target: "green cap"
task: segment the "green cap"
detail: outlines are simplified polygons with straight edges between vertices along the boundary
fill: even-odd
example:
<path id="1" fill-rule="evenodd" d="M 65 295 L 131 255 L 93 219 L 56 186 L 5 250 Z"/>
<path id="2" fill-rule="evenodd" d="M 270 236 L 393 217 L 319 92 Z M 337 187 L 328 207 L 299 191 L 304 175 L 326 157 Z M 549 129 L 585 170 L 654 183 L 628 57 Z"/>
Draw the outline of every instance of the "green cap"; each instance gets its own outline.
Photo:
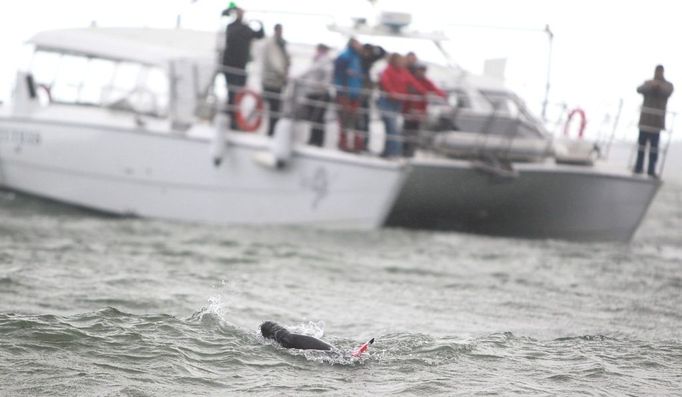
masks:
<path id="1" fill-rule="evenodd" d="M 236 9 L 237 7 L 236 3 L 233 1 L 232 0 L 229 4 L 228 9 Z"/>

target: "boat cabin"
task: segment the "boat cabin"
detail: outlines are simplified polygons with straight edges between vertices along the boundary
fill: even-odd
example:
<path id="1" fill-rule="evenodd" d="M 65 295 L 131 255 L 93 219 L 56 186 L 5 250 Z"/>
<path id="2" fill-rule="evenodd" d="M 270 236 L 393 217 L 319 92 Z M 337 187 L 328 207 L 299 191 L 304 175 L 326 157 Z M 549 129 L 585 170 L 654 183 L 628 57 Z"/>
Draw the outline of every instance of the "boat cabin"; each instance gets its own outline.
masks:
<path id="1" fill-rule="evenodd" d="M 174 129 L 186 128 L 194 122 L 196 107 L 212 83 L 216 54 L 214 34 L 203 32 L 167 29 L 93 28 L 41 32 L 28 41 L 33 50 L 22 79 L 18 79 L 15 94 L 15 110 L 22 114 L 48 102 L 53 105 L 98 108 L 109 113 L 130 114 L 140 117 L 170 120 Z"/>

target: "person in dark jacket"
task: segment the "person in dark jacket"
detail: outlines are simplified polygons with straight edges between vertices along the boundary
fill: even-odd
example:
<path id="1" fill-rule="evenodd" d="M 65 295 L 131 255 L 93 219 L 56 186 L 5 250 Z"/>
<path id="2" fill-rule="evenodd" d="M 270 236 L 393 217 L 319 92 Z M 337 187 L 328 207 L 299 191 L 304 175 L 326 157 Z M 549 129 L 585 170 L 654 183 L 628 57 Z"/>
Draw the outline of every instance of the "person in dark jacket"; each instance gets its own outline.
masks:
<path id="1" fill-rule="evenodd" d="M 222 60 L 222 64 L 225 68 L 223 72 L 228 86 L 228 104 L 232 129 L 237 129 L 234 114 L 235 98 L 237 93 L 246 83 L 247 77 L 245 69 L 250 59 L 250 49 L 252 40 L 256 39 L 260 39 L 264 37 L 264 31 L 262 25 L 259 30 L 254 30 L 243 22 L 244 10 L 237 7 L 231 7 L 223 11 L 223 16 L 231 15 L 235 15 L 235 20 L 226 27 L 226 42 Z"/>
<path id="2" fill-rule="evenodd" d="M 419 62 L 419 60 L 415 52 L 409 51 L 405 56 L 405 67 L 411 72 L 409 73 L 415 74 L 416 72 L 416 67 Z"/>
<path id="3" fill-rule="evenodd" d="M 674 89 L 673 84 L 664 79 L 664 68 L 661 64 L 655 67 L 654 79 L 645 81 L 642 85 L 637 88 L 637 92 L 643 95 L 643 101 L 639 123 L 639 133 L 637 158 L 634 172 L 640 174 L 643 170 L 646 143 L 650 144 L 649 152 L 648 175 L 655 177 L 656 165 L 658 157 L 658 147 L 661 130 L 665 130 L 665 123 L 667 102 Z"/>
<path id="4" fill-rule="evenodd" d="M 364 136 L 362 140 L 362 144 L 360 149 L 365 150 L 368 146 L 370 115 L 370 92 L 374 87 L 374 83 L 371 79 L 370 72 L 374 64 L 378 61 L 386 57 L 387 53 L 385 49 L 377 45 L 368 44 L 364 44 L 361 53 L 364 83 L 363 85 L 364 91 L 361 96 L 358 123 L 358 129 Z"/>

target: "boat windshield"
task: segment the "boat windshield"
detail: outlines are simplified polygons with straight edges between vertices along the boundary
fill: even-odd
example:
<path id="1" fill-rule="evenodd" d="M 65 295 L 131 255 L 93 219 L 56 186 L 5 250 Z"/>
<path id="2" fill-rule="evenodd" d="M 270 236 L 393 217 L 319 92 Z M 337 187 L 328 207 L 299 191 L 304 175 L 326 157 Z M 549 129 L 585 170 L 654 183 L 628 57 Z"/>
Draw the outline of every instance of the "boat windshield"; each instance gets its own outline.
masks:
<path id="1" fill-rule="evenodd" d="M 493 90 L 480 90 L 480 92 L 483 96 L 490 104 L 496 115 L 511 117 L 512 118 L 517 118 L 525 122 L 533 124 L 538 122 L 528 109 L 525 103 L 516 95 L 510 92 Z"/>
<path id="2" fill-rule="evenodd" d="M 169 83 L 165 72 L 162 68 L 130 62 L 112 60 L 88 56 L 38 49 L 34 54 L 30 66 L 30 70 L 37 84 L 49 93 L 49 100 L 55 103 L 103 107 L 161 117 L 167 114 L 169 95 Z"/>

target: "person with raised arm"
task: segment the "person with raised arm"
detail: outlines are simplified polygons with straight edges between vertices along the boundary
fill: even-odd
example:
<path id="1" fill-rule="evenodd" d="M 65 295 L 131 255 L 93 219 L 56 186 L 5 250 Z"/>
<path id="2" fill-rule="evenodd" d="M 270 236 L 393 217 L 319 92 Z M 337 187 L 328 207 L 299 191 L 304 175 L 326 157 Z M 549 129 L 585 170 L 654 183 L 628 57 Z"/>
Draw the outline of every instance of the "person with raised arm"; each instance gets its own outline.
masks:
<path id="1" fill-rule="evenodd" d="M 235 102 L 236 95 L 245 85 L 247 80 L 246 65 L 250 59 L 251 40 L 263 38 L 265 34 L 262 25 L 259 30 L 255 30 L 244 23 L 244 10 L 236 6 L 235 2 L 231 2 L 228 8 L 222 12 L 222 16 L 234 16 L 234 21 L 227 25 L 226 31 L 225 44 L 222 59 L 223 72 L 228 88 L 228 112 L 230 116 L 231 129 L 237 129 Z"/>

